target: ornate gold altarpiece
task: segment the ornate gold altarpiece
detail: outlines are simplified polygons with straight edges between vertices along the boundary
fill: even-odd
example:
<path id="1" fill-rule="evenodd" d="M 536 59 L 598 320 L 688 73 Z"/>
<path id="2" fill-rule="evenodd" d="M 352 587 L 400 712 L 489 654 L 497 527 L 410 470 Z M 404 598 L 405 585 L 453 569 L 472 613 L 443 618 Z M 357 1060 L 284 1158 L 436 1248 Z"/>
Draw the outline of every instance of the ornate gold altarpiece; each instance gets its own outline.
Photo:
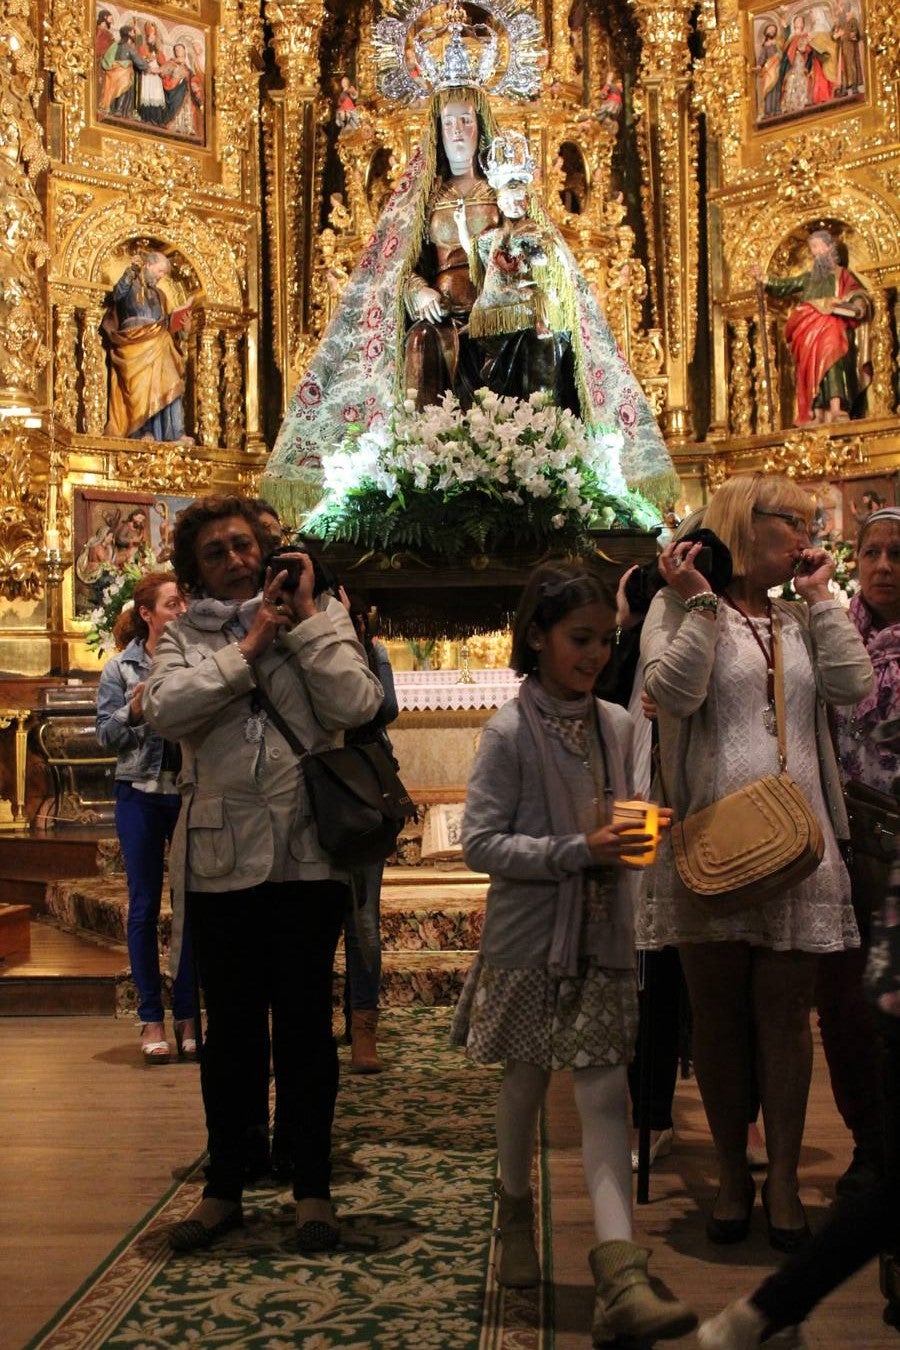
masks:
<path id="1" fill-rule="evenodd" d="M 138 11 L 206 35 L 203 136 L 184 139 L 101 117 L 94 44 L 100 5 L 82 0 L 0 0 L 0 171 L 3 194 L 0 275 L 0 671 L 32 679 L 98 666 L 82 640 L 87 621 L 74 619 L 73 501 L 78 488 L 189 495 L 219 487 L 253 491 L 287 399 L 361 249 L 384 195 L 412 152 L 421 124 L 415 112 L 390 110 L 378 96 L 367 35 L 377 14 L 374 0 L 266 0 L 262 7 L 239 0 L 189 0 Z M 868 0 L 862 11 L 865 90 L 795 117 L 759 124 L 755 36 L 763 6 L 753 0 L 535 0 L 550 50 L 542 98 L 526 108 L 499 107 L 500 122 L 523 128 L 538 151 L 546 202 L 603 302 L 613 329 L 660 417 L 692 506 L 728 474 L 747 467 L 784 468 L 806 481 L 890 473 L 900 462 L 897 404 L 897 287 L 900 270 L 898 87 L 900 20 L 889 0 Z M 874 375 L 865 421 L 794 431 L 792 389 L 780 310 L 767 313 L 770 379 L 761 366 L 761 324 L 749 268 L 757 260 L 772 273 L 795 271 L 808 231 L 823 223 L 835 230 L 872 297 L 871 347 Z M 99 332 L 107 292 L 136 248 L 160 249 L 171 259 L 170 298 L 198 297 L 188 340 L 186 411 L 192 445 L 106 438 L 107 357 Z M 347 73 L 357 93 L 357 123 L 335 134 L 333 91 Z M 596 116 L 610 70 L 626 91 L 621 121 Z"/>

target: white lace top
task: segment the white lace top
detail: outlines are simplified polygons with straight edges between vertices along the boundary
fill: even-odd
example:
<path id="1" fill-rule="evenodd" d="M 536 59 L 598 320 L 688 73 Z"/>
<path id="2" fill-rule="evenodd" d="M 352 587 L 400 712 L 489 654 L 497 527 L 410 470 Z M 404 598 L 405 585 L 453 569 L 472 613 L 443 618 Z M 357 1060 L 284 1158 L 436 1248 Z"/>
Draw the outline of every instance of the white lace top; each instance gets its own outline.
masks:
<path id="1" fill-rule="evenodd" d="M 714 919 L 688 895 L 677 876 L 668 842 L 660 846 L 659 859 L 637 912 L 636 939 L 638 948 L 654 948 L 694 941 L 745 941 L 779 950 L 834 951 L 858 945 L 858 933 L 850 902 L 849 878 L 839 852 L 823 794 L 816 745 L 816 688 L 808 654 L 798 624 L 783 624 L 782 633 L 787 734 L 788 770 L 817 814 L 825 841 L 825 854 L 818 869 L 784 896 L 740 913 Z M 711 679 L 718 707 L 719 747 L 709 766 L 717 799 L 755 779 L 778 770 L 776 737 L 767 730 L 763 718 L 766 707 L 766 668 L 761 651 L 741 616 L 726 608 Z M 768 621 L 753 620 L 763 644 L 768 646 Z"/>

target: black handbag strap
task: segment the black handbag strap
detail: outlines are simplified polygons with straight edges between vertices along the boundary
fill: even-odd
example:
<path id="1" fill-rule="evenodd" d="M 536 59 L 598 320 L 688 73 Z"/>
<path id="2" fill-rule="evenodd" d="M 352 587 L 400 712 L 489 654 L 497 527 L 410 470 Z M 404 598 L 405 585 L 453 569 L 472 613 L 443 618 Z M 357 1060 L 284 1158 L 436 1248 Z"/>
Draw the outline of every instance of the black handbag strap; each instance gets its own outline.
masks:
<path id="1" fill-rule="evenodd" d="M 261 707 L 299 758 L 303 758 L 311 752 L 302 743 L 278 711 L 272 701 L 261 687 L 257 685 L 252 694 L 252 701 L 255 712 Z"/>

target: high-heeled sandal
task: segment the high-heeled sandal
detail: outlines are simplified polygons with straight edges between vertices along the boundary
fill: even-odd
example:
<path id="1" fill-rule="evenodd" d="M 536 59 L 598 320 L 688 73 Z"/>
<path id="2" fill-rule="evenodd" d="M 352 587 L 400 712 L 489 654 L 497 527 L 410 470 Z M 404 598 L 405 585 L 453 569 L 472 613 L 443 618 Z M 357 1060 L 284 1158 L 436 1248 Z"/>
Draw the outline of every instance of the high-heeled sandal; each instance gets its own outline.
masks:
<path id="1" fill-rule="evenodd" d="M 174 1032 L 178 1059 L 196 1060 L 198 1056 L 198 1044 L 194 1027 L 194 1019 L 190 1018 L 174 1022 Z M 192 1035 L 186 1035 L 185 1031 L 189 1025 L 192 1030 Z"/>
<path id="2" fill-rule="evenodd" d="M 171 1053 L 169 1044 L 165 1039 L 149 1040 L 144 1040 L 144 1034 L 149 1026 L 158 1025 L 162 1027 L 162 1023 L 142 1024 L 141 1031 L 141 1052 L 143 1060 L 146 1065 L 164 1065 L 170 1062 Z"/>

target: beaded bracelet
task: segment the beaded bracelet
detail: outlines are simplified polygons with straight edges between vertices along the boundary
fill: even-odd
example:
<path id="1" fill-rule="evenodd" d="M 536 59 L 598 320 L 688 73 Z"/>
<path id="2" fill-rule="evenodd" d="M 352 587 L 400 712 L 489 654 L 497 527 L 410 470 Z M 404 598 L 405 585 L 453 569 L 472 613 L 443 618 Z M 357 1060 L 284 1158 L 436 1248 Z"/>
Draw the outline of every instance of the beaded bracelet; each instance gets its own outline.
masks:
<path id="1" fill-rule="evenodd" d="M 713 591 L 705 591 L 691 597 L 685 601 L 685 607 L 688 612 L 700 611 L 707 610 L 716 615 L 718 607 L 718 597 Z"/>

